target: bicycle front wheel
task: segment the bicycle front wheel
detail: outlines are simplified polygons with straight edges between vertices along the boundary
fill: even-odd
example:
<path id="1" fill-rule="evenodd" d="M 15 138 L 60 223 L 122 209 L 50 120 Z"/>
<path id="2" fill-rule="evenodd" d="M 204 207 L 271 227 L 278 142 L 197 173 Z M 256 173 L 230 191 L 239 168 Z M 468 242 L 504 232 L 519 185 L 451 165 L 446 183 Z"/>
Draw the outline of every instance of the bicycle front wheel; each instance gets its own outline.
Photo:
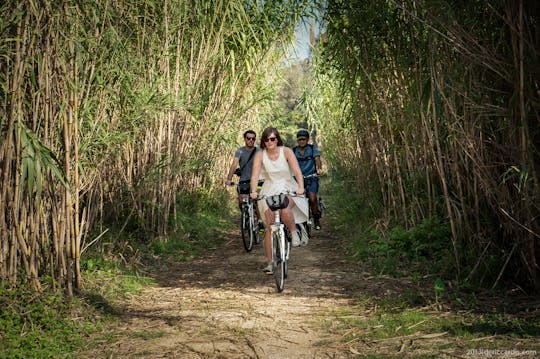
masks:
<path id="1" fill-rule="evenodd" d="M 260 243 L 259 236 L 259 227 L 257 222 L 255 218 L 254 209 L 252 205 L 249 209 L 249 219 L 250 233 L 252 245 Z"/>
<path id="2" fill-rule="evenodd" d="M 285 251 L 282 245 L 285 241 L 280 237 L 284 234 L 282 233 L 273 233 L 272 238 L 273 243 L 272 247 L 274 252 L 273 255 L 274 259 L 273 264 L 273 272 L 275 280 L 276 286 L 278 292 L 282 292 L 284 288 L 285 272 L 286 259 L 284 257 L 284 253 Z"/>
<path id="3" fill-rule="evenodd" d="M 248 209 L 247 207 L 243 207 L 242 211 L 241 224 L 241 231 L 243 243 L 244 247 L 247 252 L 251 251 L 253 247 L 253 234 L 251 229 L 250 228 L 250 219 Z"/>

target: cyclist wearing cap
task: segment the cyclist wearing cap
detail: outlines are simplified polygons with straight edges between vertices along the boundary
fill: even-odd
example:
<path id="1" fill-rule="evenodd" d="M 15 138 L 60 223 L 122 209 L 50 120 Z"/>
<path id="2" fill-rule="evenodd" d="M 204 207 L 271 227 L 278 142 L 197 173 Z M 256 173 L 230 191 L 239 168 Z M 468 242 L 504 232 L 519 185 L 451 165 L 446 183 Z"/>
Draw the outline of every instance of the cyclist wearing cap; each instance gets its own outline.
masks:
<path id="1" fill-rule="evenodd" d="M 320 155 L 316 144 L 309 144 L 309 132 L 304 129 L 297 131 L 297 136 L 298 146 L 294 147 L 293 151 L 299 163 L 303 176 L 307 176 L 315 174 L 320 175 L 323 173 Z M 317 176 L 304 181 L 305 183 L 305 190 L 308 195 L 311 209 L 313 216 L 315 229 L 320 231 L 320 214 L 318 210 L 317 201 L 318 203 L 317 195 L 319 188 L 319 184 Z"/>

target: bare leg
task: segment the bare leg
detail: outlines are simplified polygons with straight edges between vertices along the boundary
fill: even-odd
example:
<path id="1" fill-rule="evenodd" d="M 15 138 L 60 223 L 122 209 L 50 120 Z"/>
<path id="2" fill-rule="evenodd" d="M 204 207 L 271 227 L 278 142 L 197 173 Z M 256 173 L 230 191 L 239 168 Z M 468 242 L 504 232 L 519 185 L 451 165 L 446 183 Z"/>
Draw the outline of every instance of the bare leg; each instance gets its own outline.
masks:
<path id="1" fill-rule="evenodd" d="M 309 204 L 311 208 L 311 211 L 314 216 L 318 214 L 317 199 L 317 194 L 314 192 L 310 192 L 309 195 Z"/>
<path id="2" fill-rule="evenodd" d="M 317 194 L 314 192 L 310 192 L 309 195 L 309 203 L 314 222 L 315 230 L 320 230 L 320 214 L 319 212 Z"/>
<path id="3" fill-rule="evenodd" d="M 294 216 L 292 212 L 292 209 L 295 205 L 294 201 L 290 198 L 288 207 L 282 210 L 281 211 L 281 218 L 283 222 L 287 227 L 289 231 L 291 234 L 296 231 L 295 221 Z"/>
<path id="4" fill-rule="evenodd" d="M 239 194 L 238 195 L 238 204 L 240 211 L 242 210 L 243 198 L 247 195 Z"/>

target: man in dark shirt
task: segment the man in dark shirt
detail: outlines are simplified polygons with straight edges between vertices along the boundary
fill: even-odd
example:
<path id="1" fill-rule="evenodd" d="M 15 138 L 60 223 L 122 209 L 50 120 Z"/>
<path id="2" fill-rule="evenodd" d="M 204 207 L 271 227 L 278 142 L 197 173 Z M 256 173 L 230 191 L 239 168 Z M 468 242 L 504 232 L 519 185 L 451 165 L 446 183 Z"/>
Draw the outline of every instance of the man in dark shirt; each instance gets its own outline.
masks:
<path id="1" fill-rule="evenodd" d="M 298 146 L 294 147 L 293 150 L 298 160 L 302 173 L 304 177 L 315 174 L 320 175 L 323 173 L 320 155 L 316 144 L 309 144 L 309 132 L 306 130 L 299 130 L 297 136 Z M 305 189 L 309 199 L 310 206 L 313 216 L 315 229 L 320 231 L 320 215 L 317 203 L 318 201 L 317 196 L 319 188 L 319 184 L 318 177 L 315 176 L 311 178 L 304 179 Z"/>

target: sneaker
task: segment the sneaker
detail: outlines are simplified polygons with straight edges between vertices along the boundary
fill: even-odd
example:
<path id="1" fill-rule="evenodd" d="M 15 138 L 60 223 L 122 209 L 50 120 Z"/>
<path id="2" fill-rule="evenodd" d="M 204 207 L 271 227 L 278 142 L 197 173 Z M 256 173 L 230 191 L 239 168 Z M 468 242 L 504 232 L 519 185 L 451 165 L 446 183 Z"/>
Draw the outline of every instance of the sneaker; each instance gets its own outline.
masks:
<path id="1" fill-rule="evenodd" d="M 314 225 L 315 230 L 320 230 L 321 228 L 320 223 L 318 219 L 315 219 L 315 227 Z"/>
<path id="2" fill-rule="evenodd" d="M 272 275 L 273 273 L 273 268 L 271 263 L 270 263 L 264 268 L 263 269 L 264 274 L 268 275 Z"/>
<path id="3" fill-rule="evenodd" d="M 305 226 L 301 225 L 301 245 L 304 246 L 308 244 L 309 240 L 309 236 L 305 228 Z"/>
<path id="4" fill-rule="evenodd" d="M 298 231 L 294 231 L 296 232 L 291 233 L 291 239 L 292 245 L 293 247 L 297 247 L 300 246 L 301 242 L 300 238 L 298 234 Z"/>

